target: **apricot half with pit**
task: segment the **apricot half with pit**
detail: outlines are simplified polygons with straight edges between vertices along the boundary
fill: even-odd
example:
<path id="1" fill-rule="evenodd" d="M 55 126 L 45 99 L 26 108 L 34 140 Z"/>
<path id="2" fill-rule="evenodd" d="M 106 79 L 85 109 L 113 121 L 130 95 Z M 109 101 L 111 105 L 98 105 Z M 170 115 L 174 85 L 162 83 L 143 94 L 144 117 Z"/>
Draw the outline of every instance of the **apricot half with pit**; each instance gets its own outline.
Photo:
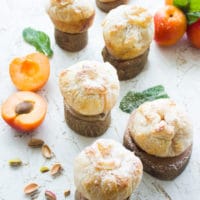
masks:
<path id="1" fill-rule="evenodd" d="M 35 93 L 28 91 L 21 91 L 13 94 L 2 104 L 1 113 L 3 119 L 12 127 L 18 130 L 23 131 L 31 131 L 39 126 L 45 118 L 47 109 L 47 103 L 45 99 L 39 95 Z"/>

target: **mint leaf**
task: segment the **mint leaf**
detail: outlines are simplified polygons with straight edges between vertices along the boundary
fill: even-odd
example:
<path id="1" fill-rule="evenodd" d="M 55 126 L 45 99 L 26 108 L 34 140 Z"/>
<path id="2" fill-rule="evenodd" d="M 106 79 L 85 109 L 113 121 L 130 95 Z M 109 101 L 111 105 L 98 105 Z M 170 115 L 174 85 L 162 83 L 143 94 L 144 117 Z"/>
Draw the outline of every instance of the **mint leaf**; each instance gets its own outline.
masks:
<path id="1" fill-rule="evenodd" d="M 188 25 L 189 24 L 191 24 L 196 22 L 200 17 L 200 1 L 198 0 L 173 0 L 173 5 L 174 5 L 183 11 L 187 18 Z"/>
<path id="2" fill-rule="evenodd" d="M 190 12 L 199 12 L 200 10 L 200 1 L 198 0 L 190 0 L 189 11 Z"/>
<path id="3" fill-rule="evenodd" d="M 187 11 L 189 8 L 190 4 L 190 0 L 173 0 L 173 5 L 174 5 L 184 11 Z"/>
<path id="4" fill-rule="evenodd" d="M 42 53 L 43 53 L 49 57 L 51 57 L 53 55 L 53 51 L 50 46 L 50 41 L 49 36 L 45 33 L 41 31 L 38 31 L 29 27 L 30 28 L 25 28 L 23 31 L 23 37 L 26 42 L 32 45 L 36 48 L 36 50 Z"/>
<path id="5" fill-rule="evenodd" d="M 191 24 L 196 22 L 200 17 L 200 12 L 189 12 L 185 15 L 187 15 L 188 23 Z"/>
<path id="6" fill-rule="evenodd" d="M 162 98 L 169 98 L 169 97 L 166 93 L 164 87 L 161 85 L 157 85 L 141 92 L 139 92 L 129 91 L 122 99 L 119 106 L 121 110 L 125 112 L 130 113 L 135 109 L 141 105 L 143 103 L 147 101 L 151 101 Z"/>

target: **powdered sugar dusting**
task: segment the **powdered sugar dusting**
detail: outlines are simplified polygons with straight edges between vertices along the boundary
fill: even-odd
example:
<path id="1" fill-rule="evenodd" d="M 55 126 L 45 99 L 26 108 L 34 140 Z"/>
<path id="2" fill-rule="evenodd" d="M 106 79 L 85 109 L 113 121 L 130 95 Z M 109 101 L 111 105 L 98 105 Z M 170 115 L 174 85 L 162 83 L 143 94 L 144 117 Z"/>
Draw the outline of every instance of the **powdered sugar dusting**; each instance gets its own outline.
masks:
<path id="1" fill-rule="evenodd" d="M 138 186 L 142 176 L 142 165 L 140 160 L 133 153 L 126 149 L 119 143 L 109 139 L 99 139 L 94 143 L 90 146 L 84 149 L 78 156 L 75 161 L 75 166 L 74 170 L 75 178 L 75 183 L 78 190 L 90 199 L 103 199 L 101 195 L 105 189 L 103 185 L 107 186 L 110 184 L 111 189 L 114 192 L 119 192 L 119 196 L 125 193 L 130 195 L 134 189 Z M 99 195 L 91 197 L 92 193 L 91 195 L 90 191 L 93 186 L 92 182 L 99 185 Z M 113 185 L 119 184 L 117 183 L 121 182 L 121 184 L 117 185 L 118 189 L 115 191 L 116 189 Z M 88 184 L 91 186 L 88 189 L 86 186 Z M 123 186 L 124 191 L 119 190 Z M 88 177 L 90 177 L 90 184 L 88 181 Z M 95 181 L 99 180 L 98 183 Z"/>

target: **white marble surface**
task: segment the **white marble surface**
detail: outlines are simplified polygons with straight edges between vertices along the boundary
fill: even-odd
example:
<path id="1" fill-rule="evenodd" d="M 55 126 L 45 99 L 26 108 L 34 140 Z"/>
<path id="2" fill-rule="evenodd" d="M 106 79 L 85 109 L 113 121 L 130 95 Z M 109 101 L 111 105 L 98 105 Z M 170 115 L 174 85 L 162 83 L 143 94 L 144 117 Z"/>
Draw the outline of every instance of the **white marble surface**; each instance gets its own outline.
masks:
<path id="1" fill-rule="evenodd" d="M 39 93 L 47 99 L 48 103 L 48 112 L 42 125 L 32 133 L 28 135 L 18 133 L 10 127 L 0 118 L 0 200 L 14 200 L 30 199 L 24 195 L 23 190 L 24 186 L 30 182 L 37 182 L 40 186 L 40 194 L 37 200 L 44 199 L 44 191 L 47 189 L 56 193 L 58 200 L 64 200 L 63 192 L 66 188 L 70 188 L 72 194 L 65 199 L 74 199 L 73 166 L 73 159 L 84 147 L 92 143 L 96 138 L 87 138 L 77 135 L 68 128 L 64 120 L 62 98 L 58 86 L 58 75 L 62 69 L 78 61 L 85 59 L 94 59 L 102 61 L 101 52 L 103 45 L 101 22 L 105 15 L 96 8 L 96 16 L 94 24 L 89 33 L 90 37 L 88 46 L 83 50 L 77 53 L 71 53 L 65 52 L 58 47 L 55 43 L 53 32 L 53 26 L 45 11 L 45 6 L 48 0 L 1 0 L 0 25 L 0 104 L 16 90 L 10 79 L 8 69 L 10 61 L 17 56 L 22 56 L 35 51 L 33 47 L 24 42 L 22 36 L 22 30 L 29 26 L 39 30 L 45 31 L 51 38 L 54 55 L 51 61 L 51 74 L 48 82 L 44 88 Z M 160 48 L 153 41 L 148 61 L 142 73 L 135 78 L 129 81 L 121 82 L 121 90 L 119 100 L 112 113 L 112 123 L 108 131 L 101 137 L 106 138 L 112 138 L 122 142 L 123 134 L 129 115 L 124 113 L 118 108 L 119 102 L 124 94 L 131 89 L 139 91 L 158 84 L 164 85 L 169 95 L 177 101 L 185 105 L 194 125 L 194 145 L 192 157 L 188 166 L 184 172 L 179 177 L 172 181 L 160 181 L 144 173 L 142 181 L 139 187 L 132 197 L 131 200 L 196 200 L 200 198 L 200 131 L 199 115 L 200 111 L 200 50 L 194 49 L 184 37 L 177 45 L 169 48 Z M 32 137 L 42 138 L 52 149 L 55 155 L 53 159 L 49 160 L 45 160 L 38 149 L 32 149 L 27 146 L 27 141 Z M 49 166 L 56 161 L 61 162 L 64 168 L 63 174 L 56 178 L 52 178 L 49 173 L 41 174 L 39 170 L 42 165 Z M 164 3 L 160 0 L 153 1 L 139 0 L 133 0 L 129 3 L 136 4 L 140 4 L 149 8 L 152 14 Z M 26 165 L 16 169 L 11 168 L 8 164 L 8 160 L 17 157 L 21 158 Z"/>

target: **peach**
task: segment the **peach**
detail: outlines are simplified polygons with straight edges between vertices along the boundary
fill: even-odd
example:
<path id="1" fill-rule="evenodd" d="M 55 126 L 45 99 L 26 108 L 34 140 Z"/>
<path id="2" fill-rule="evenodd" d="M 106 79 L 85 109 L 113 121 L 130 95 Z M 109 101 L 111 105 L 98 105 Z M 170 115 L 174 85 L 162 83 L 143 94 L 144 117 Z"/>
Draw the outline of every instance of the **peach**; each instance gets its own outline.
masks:
<path id="1" fill-rule="evenodd" d="M 12 127 L 18 130 L 23 131 L 31 131 L 36 128 L 41 124 L 45 117 L 47 109 L 47 104 L 45 100 L 39 95 L 35 93 L 27 91 L 20 91 L 22 92 L 17 92 L 13 94 L 2 104 L 1 113 L 3 119 Z"/>
<path id="2" fill-rule="evenodd" d="M 200 48 L 200 18 L 198 21 L 190 25 L 188 25 L 187 32 L 187 37 L 188 39 L 194 47 L 199 48 Z"/>
<path id="3" fill-rule="evenodd" d="M 154 23 L 155 31 L 154 38 L 155 40 L 159 45 L 168 46 L 176 44 L 182 37 L 184 34 L 186 30 L 187 24 L 186 18 L 184 14 L 181 10 L 176 7 L 172 5 L 167 5 L 165 6 L 155 13 L 154 18 Z"/>

